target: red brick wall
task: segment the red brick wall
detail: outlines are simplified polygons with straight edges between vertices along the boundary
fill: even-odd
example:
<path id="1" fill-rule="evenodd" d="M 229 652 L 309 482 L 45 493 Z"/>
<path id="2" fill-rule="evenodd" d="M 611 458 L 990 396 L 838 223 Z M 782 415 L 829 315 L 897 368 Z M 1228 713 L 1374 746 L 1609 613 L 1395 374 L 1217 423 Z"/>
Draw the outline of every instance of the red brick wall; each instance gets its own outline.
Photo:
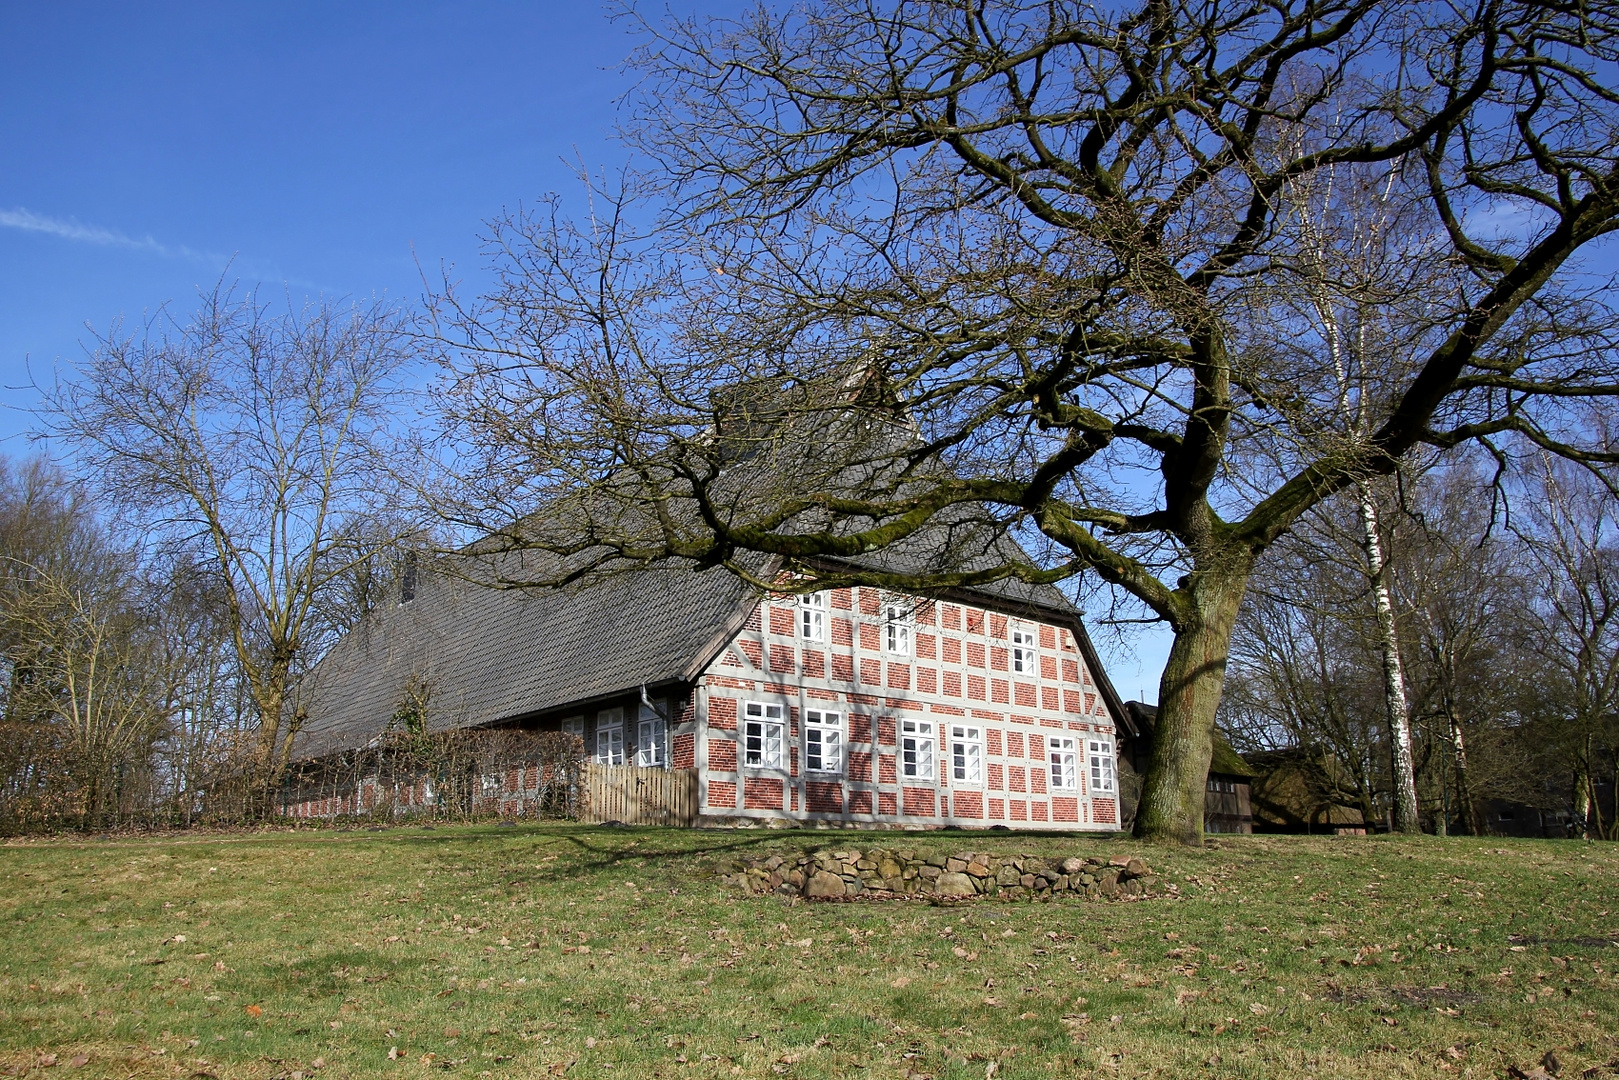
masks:
<path id="1" fill-rule="evenodd" d="M 672 740 L 671 757 L 671 763 L 673 767 L 683 769 L 695 767 L 695 734 L 687 733 L 674 736 Z"/>
<path id="2" fill-rule="evenodd" d="M 737 785 L 733 782 L 710 780 L 708 784 L 708 805 L 712 808 L 735 808 L 737 800 Z"/>
<path id="3" fill-rule="evenodd" d="M 732 699 L 711 697 L 708 706 L 709 725 L 714 728 L 733 730 L 737 730 L 738 714 L 738 703 Z"/>
<path id="4" fill-rule="evenodd" d="M 781 810 L 784 805 L 784 789 L 783 782 L 780 778 L 748 777 L 744 779 L 744 809 L 766 809 Z"/>
<path id="5" fill-rule="evenodd" d="M 936 811 L 935 792 L 932 788 L 905 787 L 900 790 L 903 797 L 904 812 L 909 815 L 920 816 L 935 816 Z"/>
<path id="6" fill-rule="evenodd" d="M 711 770 L 722 772 L 735 772 L 737 767 L 737 743 L 728 739 L 717 739 L 710 739 L 708 750 L 708 765 Z"/>
<path id="7" fill-rule="evenodd" d="M 804 786 L 807 810 L 812 813 L 843 813 L 843 784 L 834 782 L 807 781 Z"/>

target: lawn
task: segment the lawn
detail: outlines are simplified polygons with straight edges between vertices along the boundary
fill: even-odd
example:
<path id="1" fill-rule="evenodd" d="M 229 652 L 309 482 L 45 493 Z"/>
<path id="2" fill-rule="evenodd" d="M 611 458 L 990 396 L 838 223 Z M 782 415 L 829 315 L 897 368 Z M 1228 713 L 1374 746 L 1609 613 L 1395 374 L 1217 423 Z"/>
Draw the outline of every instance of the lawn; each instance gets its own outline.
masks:
<path id="1" fill-rule="evenodd" d="M 903 845 L 917 850 L 1109 856 L 1142 853 L 1178 894 L 1133 901 L 805 903 L 739 895 L 719 879 L 736 855 L 899 843 L 893 835 L 775 831 L 707 832 L 549 825 L 486 826 L 19 842 L 0 848 L 0 1072 L 45 1077 L 531 1077 L 885 1077 L 1210 1076 L 1262 1077 L 1497 1076 L 1547 1065 L 1563 1077 L 1619 1077 L 1619 848 L 1613 845 L 1458 838 L 1225 837 L 1208 850 L 1146 851 L 1127 840 L 998 833 L 904 834 Z"/>

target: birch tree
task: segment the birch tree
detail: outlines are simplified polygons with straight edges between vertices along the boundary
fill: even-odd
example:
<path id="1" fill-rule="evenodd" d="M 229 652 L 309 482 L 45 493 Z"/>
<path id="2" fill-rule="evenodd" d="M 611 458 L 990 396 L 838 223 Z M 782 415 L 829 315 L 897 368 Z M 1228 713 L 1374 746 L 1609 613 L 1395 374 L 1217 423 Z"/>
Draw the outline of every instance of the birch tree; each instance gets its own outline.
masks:
<path id="1" fill-rule="evenodd" d="M 1588 435 L 1619 389 L 1611 343 L 1612 305 L 1580 260 L 1619 225 L 1618 6 L 1485 0 L 1473 5 L 1332 0 L 1233 7 L 1148 0 L 1127 4 L 827 0 L 786 10 L 759 5 L 735 19 L 639 20 L 642 85 L 627 134 L 643 165 L 621 191 L 595 191 L 592 216 L 573 223 L 552 206 L 495 222 L 489 238 L 500 280 L 483 298 L 442 296 L 435 313 L 453 373 L 443 403 L 471 453 L 449 512 L 561 563 L 530 563 L 535 583 L 677 557 L 760 579 L 760 566 L 791 568 L 808 589 L 859 582 L 922 592 L 999 578 L 1102 581 L 1174 631 L 1136 831 L 1149 839 L 1200 843 L 1203 793 L 1233 623 L 1257 557 L 1322 499 L 1395 469 L 1413 447 L 1527 443 L 1601 464 L 1614 458 Z M 1403 242 L 1433 283 L 1430 311 L 1406 333 L 1411 366 L 1327 447 L 1316 437 L 1340 409 L 1325 342 L 1297 313 L 1308 297 L 1294 273 L 1301 241 L 1289 192 L 1326 168 L 1353 185 L 1388 182 L 1388 200 L 1409 210 Z M 1030 557 L 874 565 L 871 552 L 971 523 L 1024 538 Z M 1277 327 L 1307 348 L 1276 354 Z"/>

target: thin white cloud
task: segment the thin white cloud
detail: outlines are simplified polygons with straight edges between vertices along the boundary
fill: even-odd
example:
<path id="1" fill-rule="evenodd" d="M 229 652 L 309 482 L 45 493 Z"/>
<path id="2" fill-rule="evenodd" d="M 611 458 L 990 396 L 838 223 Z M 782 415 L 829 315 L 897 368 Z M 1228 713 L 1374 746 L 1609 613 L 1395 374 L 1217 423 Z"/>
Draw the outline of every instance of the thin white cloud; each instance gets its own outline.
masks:
<path id="1" fill-rule="evenodd" d="M 250 279 L 281 282 L 287 285 L 327 292 L 315 282 L 299 278 L 287 278 L 274 266 L 234 256 L 199 251 L 185 246 L 166 245 L 149 236 L 142 238 L 132 237 L 119 230 L 83 223 L 73 218 L 59 218 L 16 207 L 11 209 L 0 209 L 0 227 L 55 237 L 75 242 L 143 251 L 167 258 L 177 258 L 206 265 L 220 271 L 233 267 Z"/>
<path id="2" fill-rule="evenodd" d="M 195 256 L 187 249 L 171 249 L 150 237 L 135 238 L 117 230 L 82 223 L 72 218 L 64 219 L 40 214 L 20 207 L 0 211 L 0 226 L 27 232 L 39 233 L 78 242 L 143 250 L 167 256 Z"/>

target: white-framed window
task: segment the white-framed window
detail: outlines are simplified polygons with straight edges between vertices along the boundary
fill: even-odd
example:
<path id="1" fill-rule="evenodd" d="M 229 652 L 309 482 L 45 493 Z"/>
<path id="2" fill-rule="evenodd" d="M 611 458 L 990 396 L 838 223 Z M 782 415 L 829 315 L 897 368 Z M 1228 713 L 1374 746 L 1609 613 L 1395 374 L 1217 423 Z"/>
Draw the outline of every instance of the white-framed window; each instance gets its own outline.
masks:
<path id="1" fill-rule="evenodd" d="M 802 594 L 798 599 L 800 636 L 806 641 L 826 641 L 826 615 L 827 607 L 825 592 Z"/>
<path id="2" fill-rule="evenodd" d="M 638 723 L 636 749 L 636 763 L 643 767 L 665 767 L 668 761 L 666 720 L 652 708 L 643 704 L 640 708 Z"/>
<path id="3" fill-rule="evenodd" d="M 903 777 L 922 780 L 933 780 L 935 767 L 935 730 L 931 721 L 903 720 L 901 724 L 902 770 Z"/>
<path id="4" fill-rule="evenodd" d="M 585 737 L 586 729 L 584 716 L 567 717 L 561 721 L 560 729 L 563 734 L 572 735 L 580 739 L 582 744 Z"/>
<path id="5" fill-rule="evenodd" d="M 892 654 L 911 655 L 914 620 L 914 603 L 907 598 L 892 598 L 884 601 L 883 606 L 884 630 L 884 651 Z"/>
<path id="6" fill-rule="evenodd" d="M 973 784 L 982 783 L 983 741 L 982 728 L 952 724 L 950 732 L 952 775 L 956 781 Z"/>
<path id="7" fill-rule="evenodd" d="M 1075 738 L 1055 736 L 1048 739 L 1050 766 L 1050 785 L 1052 790 L 1073 791 L 1078 789 L 1077 752 Z"/>
<path id="8" fill-rule="evenodd" d="M 1089 740 L 1088 745 L 1090 787 L 1092 792 L 1100 794 L 1114 794 L 1116 787 L 1114 769 L 1114 762 L 1111 744 L 1105 741 Z"/>
<path id="9" fill-rule="evenodd" d="M 785 710 L 783 705 L 747 701 L 745 705 L 744 736 L 744 765 L 749 767 L 782 769 L 786 767 Z"/>
<path id="10" fill-rule="evenodd" d="M 843 766 L 843 724 L 841 713 L 812 709 L 805 711 L 805 768 L 807 772 L 826 773 L 841 773 Z"/>
<path id="11" fill-rule="evenodd" d="M 499 795 L 501 788 L 501 778 L 497 775 L 484 774 L 480 776 L 481 784 L 481 794 L 487 798 Z"/>
<path id="12" fill-rule="evenodd" d="M 610 765 L 624 765 L 624 744 L 623 711 L 621 707 L 600 712 L 597 717 L 594 760 L 599 764 Z"/>
<path id="13" fill-rule="evenodd" d="M 1014 673 L 1033 674 L 1037 669 L 1036 637 L 1033 629 L 1014 627 L 1011 632 L 1012 650 L 1012 669 Z"/>

